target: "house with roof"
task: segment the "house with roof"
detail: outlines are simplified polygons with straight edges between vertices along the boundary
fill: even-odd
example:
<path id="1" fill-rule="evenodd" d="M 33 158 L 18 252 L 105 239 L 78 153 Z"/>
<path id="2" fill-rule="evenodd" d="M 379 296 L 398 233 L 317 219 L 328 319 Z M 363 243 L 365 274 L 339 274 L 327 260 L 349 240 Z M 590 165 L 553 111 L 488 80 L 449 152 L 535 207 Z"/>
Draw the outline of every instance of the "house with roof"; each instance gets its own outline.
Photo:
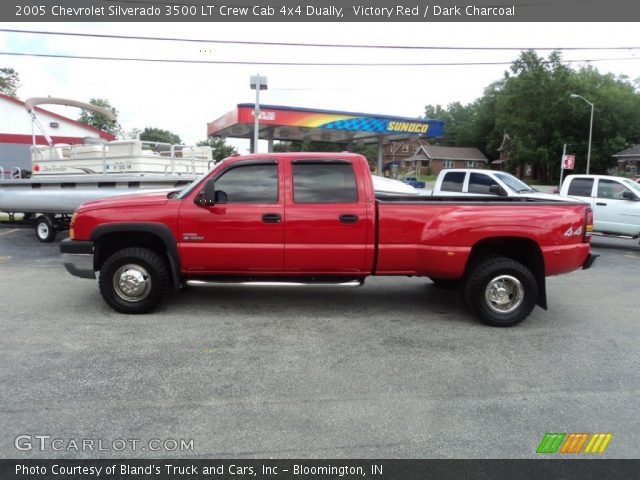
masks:
<path id="1" fill-rule="evenodd" d="M 488 168 L 488 159 L 480 150 L 474 147 L 454 147 L 430 145 L 422 139 L 391 142 L 386 146 L 384 159 L 385 163 L 395 161 L 400 163 L 402 173 L 412 172 L 416 175 L 428 174 L 437 175 L 441 170 L 451 168 Z"/>
<path id="2" fill-rule="evenodd" d="M 31 170 L 31 147 L 34 142 L 38 145 L 46 145 L 47 141 L 38 128 L 34 125 L 23 101 L 13 97 L 0 93 L 0 166 L 7 172 L 16 168 Z M 115 140 L 115 136 L 107 132 L 97 129 L 73 119 L 49 111 L 39 107 L 35 107 L 39 121 L 51 138 L 54 144 L 79 144 L 100 141 L 108 141 Z"/>
<path id="3" fill-rule="evenodd" d="M 640 171 L 640 144 L 637 144 L 616 153 L 612 156 L 617 159 L 617 172 L 620 174 L 638 175 Z"/>

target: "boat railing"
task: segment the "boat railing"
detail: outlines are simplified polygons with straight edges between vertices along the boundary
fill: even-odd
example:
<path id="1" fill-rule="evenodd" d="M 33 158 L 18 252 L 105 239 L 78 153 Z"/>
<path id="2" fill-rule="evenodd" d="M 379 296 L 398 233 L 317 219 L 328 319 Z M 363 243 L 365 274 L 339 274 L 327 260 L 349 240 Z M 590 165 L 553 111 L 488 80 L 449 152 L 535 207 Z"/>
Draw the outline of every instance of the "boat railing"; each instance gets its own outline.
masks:
<path id="1" fill-rule="evenodd" d="M 211 147 L 135 140 L 117 140 L 111 142 L 73 145 L 61 144 L 49 146 L 32 146 L 32 162 L 36 173 L 40 170 L 34 166 L 40 161 L 44 164 L 48 162 L 61 164 L 67 160 L 84 160 L 91 161 L 95 169 L 97 160 L 101 162 L 102 174 L 106 175 L 122 173 L 128 173 L 132 165 L 126 161 L 136 160 L 140 161 L 146 166 L 153 166 L 157 172 L 163 172 L 167 175 L 180 174 L 194 174 L 198 172 L 207 170 L 213 158 Z"/>

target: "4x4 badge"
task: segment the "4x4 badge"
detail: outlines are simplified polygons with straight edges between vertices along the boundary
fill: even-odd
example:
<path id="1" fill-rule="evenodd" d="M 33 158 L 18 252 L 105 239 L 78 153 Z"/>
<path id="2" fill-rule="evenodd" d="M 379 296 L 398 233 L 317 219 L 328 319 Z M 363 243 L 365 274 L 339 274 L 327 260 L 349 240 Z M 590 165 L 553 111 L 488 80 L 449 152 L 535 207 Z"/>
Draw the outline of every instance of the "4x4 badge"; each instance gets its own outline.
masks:
<path id="1" fill-rule="evenodd" d="M 571 227 L 565 231 L 564 236 L 570 237 L 571 235 L 580 236 L 582 233 L 582 225 L 574 230 L 573 231 L 573 227 Z"/>

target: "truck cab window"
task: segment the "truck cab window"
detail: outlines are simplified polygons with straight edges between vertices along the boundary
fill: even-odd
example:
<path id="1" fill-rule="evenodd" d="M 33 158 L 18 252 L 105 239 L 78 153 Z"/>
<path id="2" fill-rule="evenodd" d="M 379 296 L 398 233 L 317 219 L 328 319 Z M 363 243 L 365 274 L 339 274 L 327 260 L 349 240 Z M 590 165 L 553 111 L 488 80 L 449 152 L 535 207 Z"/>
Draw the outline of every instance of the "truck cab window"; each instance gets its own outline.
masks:
<path id="1" fill-rule="evenodd" d="M 358 201 L 357 187 L 353 167 L 350 163 L 334 163 L 294 162 L 292 166 L 293 170 L 293 194 L 295 203 L 354 203 Z"/>
<path id="2" fill-rule="evenodd" d="M 566 193 L 570 196 L 591 197 L 591 194 L 594 180 L 591 178 L 574 178 L 569 186 L 568 193 Z"/>
<path id="3" fill-rule="evenodd" d="M 441 189 L 442 191 L 455 192 L 462 192 L 464 180 L 466 173 L 464 172 L 448 172 L 443 178 Z"/>
<path id="4" fill-rule="evenodd" d="M 223 191 L 226 195 L 227 199 L 227 203 L 278 203 L 278 166 L 274 164 L 268 165 L 248 165 L 235 167 L 228 170 L 215 180 L 215 187 L 217 191 Z"/>
<path id="5" fill-rule="evenodd" d="M 490 185 L 498 185 L 495 181 L 487 175 L 475 173 L 471 173 L 469 181 L 468 190 L 469 193 L 484 194 L 490 194 Z"/>

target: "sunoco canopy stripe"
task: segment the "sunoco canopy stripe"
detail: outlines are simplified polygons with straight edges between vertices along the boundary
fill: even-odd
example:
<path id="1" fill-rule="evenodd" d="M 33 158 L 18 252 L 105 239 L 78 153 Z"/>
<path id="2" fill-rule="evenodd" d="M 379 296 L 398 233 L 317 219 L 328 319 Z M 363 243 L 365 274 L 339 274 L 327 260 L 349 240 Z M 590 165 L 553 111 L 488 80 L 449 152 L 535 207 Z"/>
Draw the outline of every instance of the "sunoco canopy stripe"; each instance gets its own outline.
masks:
<path id="1" fill-rule="evenodd" d="M 359 113 L 268 105 L 262 104 L 260 108 L 260 124 L 282 127 L 296 127 L 302 129 L 313 129 L 358 132 L 362 135 L 374 134 L 391 135 L 415 135 L 425 137 L 439 137 L 443 135 L 444 122 L 438 120 Z M 254 104 L 238 104 L 236 110 L 227 114 L 208 124 L 208 135 L 217 135 L 228 136 L 230 132 L 226 130 L 238 125 L 252 128 L 254 120 Z"/>

